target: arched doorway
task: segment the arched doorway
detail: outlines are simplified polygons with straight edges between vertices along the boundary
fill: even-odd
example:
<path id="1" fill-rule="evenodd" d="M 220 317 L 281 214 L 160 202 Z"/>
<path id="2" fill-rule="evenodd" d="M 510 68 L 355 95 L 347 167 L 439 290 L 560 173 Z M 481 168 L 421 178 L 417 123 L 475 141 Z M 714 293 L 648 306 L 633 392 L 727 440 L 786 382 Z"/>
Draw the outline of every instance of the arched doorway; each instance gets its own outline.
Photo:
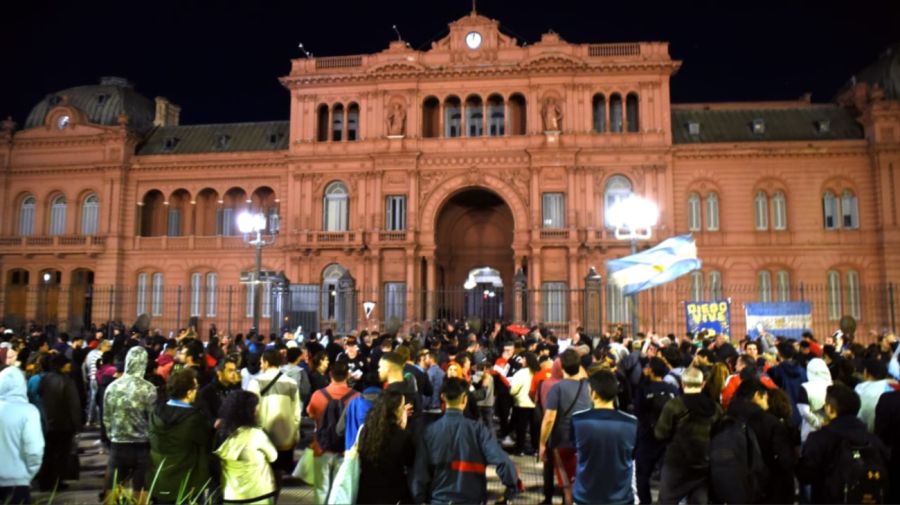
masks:
<path id="1" fill-rule="evenodd" d="M 88 269 L 81 268 L 74 270 L 71 275 L 68 331 L 78 331 L 85 327 L 89 328 L 92 322 L 94 272 Z"/>
<path id="2" fill-rule="evenodd" d="M 514 265 L 513 244 L 514 218 L 509 206 L 498 194 L 483 188 L 469 188 L 458 192 L 447 200 L 437 214 L 435 226 L 436 260 L 436 292 L 434 298 L 436 316 L 451 319 L 499 319 L 510 313 L 507 305 L 513 298 L 511 290 Z M 490 287 L 475 277 L 486 271 L 495 271 L 498 278 Z M 475 303 L 473 297 L 488 296 L 490 303 Z"/>

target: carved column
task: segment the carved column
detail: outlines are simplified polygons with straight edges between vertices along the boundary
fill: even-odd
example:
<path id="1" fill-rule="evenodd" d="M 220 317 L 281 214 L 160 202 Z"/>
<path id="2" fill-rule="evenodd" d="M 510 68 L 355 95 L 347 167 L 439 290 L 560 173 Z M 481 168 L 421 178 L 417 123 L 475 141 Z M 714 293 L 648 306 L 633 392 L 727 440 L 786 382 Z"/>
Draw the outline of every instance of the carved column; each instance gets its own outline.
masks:
<path id="1" fill-rule="evenodd" d="M 435 317 L 435 310 L 436 298 L 435 294 L 436 288 L 436 255 L 434 249 L 422 251 L 422 257 L 426 264 L 426 281 L 425 292 L 426 312 L 425 316 L 427 320 L 433 320 Z"/>

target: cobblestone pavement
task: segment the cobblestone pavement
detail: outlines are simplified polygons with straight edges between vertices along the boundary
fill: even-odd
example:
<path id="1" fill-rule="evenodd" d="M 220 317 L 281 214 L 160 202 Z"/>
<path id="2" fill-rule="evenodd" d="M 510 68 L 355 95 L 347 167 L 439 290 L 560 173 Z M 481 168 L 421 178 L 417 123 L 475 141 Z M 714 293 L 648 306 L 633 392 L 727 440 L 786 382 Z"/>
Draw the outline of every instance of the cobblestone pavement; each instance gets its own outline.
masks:
<path id="1" fill-rule="evenodd" d="M 106 449 L 99 441 L 99 434 L 96 430 L 81 432 L 76 438 L 81 464 L 80 480 L 76 481 L 68 481 L 69 489 L 53 494 L 46 492 L 32 491 L 32 499 L 36 505 L 63 504 L 95 504 L 99 502 L 98 495 L 102 487 L 107 457 Z M 532 456 L 511 456 L 517 467 L 526 491 L 518 496 L 514 503 L 538 504 L 543 498 L 542 491 L 542 468 Z M 279 498 L 278 504 L 313 504 L 312 488 L 308 485 L 296 480 L 286 482 Z M 492 467 L 488 471 L 488 488 L 491 502 L 499 498 L 504 490 Z M 554 503 L 562 503 L 561 497 L 557 497 Z M 301 451 L 297 450 L 296 459 L 300 457 Z"/>

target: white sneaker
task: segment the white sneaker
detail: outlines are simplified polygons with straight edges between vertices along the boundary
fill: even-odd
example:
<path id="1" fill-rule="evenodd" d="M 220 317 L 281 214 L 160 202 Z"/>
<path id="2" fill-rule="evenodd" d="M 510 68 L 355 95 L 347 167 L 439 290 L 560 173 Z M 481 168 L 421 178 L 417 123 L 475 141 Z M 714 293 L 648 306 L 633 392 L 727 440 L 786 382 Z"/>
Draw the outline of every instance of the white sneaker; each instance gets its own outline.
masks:
<path id="1" fill-rule="evenodd" d="M 515 441 L 510 437 L 512 436 L 507 435 L 501 442 L 501 446 L 504 447 L 511 447 L 515 445 Z"/>

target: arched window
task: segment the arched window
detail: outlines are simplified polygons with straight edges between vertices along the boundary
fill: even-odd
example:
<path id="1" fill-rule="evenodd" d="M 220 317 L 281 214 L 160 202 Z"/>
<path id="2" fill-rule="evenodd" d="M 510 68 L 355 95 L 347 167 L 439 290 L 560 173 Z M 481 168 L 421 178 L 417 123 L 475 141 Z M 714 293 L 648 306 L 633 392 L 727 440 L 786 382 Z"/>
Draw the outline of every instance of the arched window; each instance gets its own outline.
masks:
<path id="1" fill-rule="evenodd" d="M 785 302 L 790 301 L 791 296 L 790 295 L 790 276 L 788 271 L 782 270 L 776 271 L 776 301 L 781 302 Z"/>
<path id="2" fill-rule="evenodd" d="M 323 298 L 322 309 L 322 318 L 329 321 L 338 319 L 339 314 L 338 283 L 346 270 L 338 264 L 331 264 L 323 270 L 322 281 L 322 294 Z"/>
<path id="3" fill-rule="evenodd" d="M 344 121 L 344 108 L 342 104 L 337 104 L 332 107 L 332 117 L 331 121 L 332 139 L 334 141 L 341 141 L 343 137 Z"/>
<path id="4" fill-rule="evenodd" d="M 96 194 L 92 193 L 85 198 L 82 208 L 81 221 L 81 234 L 86 236 L 91 235 L 97 234 L 99 215 L 99 199 Z"/>
<path id="5" fill-rule="evenodd" d="M 62 235 L 65 233 L 66 215 L 67 205 L 65 196 L 59 195 L 52 201 L 50 217 L 49 235 L 53 236 L 58 235 Z"/>
<path id="6" fill-rule="evenodd" d="M 783 230 L 787 229 L 786 199 L 784 193 L 779 191 L 774 193 L 772 197 L 773 217 L 774 215 L 773 224 L 773 228 L 776 230 Z"/>
<path id="7" fill-rule="evenodd" d="M 827 276 L 826 294 L 828 317 L 830 321 L 838 321 L 842 316 L 840 277 L 838 271 L 828 271 Z"/>
<path id="8" fill-rule="evenodd" d="M 498 95 L 491 95 L 488 99 L 487 105 L 488 119 L 488 136 L 501 136 L 505 135 L 505 109 L 503 101 L 503 98 Z"/>
<path id="9" fill-rule="evenodd" d="M 630 180 L 624 176 L 620 175 L 614 175 L 607 181 L 604 194 L 604 218 L 607 226 L 614 226 L 609 222 L 610 210 L 616 203 L 629 197 L 632 193 L 632 185 Z"/>
<path id="10" fill-rule="evenodd" d="M 847 308 L 850 315 L 858 320 L 861 316 L 860 288 L 859 277 L 859 273 L 854 270 L 849 270 L 846 277 L 847 285 Z"/>
<path id="11" fill-rule="evenodd" d="M 757 231 L 768 230 L 768 198 L 764 191 L 758 191 L 754 199 L 755 219 L 755 225 Z"/>
<path id="12" fill-rule="evenodd" d="M 164 279 L 162 273 L 154 273 L 152 279 L 151 316 L 161 316 L 163 311 L 164 289 L 163 283 Z"/>
<path id="13" fill-rule="evenodd" d="M 523 95 L 516 93 L 511 95 L 508 101 L 510 134 L 513 135 L 522 135 L 526 134 L 527 121 L 526 117 L 527 115 L 526 100 Z"/>
<path id="14" fill-rule="evenodd" d="M 33 234 L 34 230 L 36 199 L 34 196 L 28 196 L 22 200 L 19 211 L 18 234 L 21 236 L 29 236 Z"/>
<path id="15" fill-rule="evenodd" d="M 190 281 L 190 317 L 199 317 L 201 314 L 201 300 L 202 278 L 202 274 L 198 273 L 192 273 Z"/>
<path id="16" fill-rule="evenodd" d="M 320 104 L 317 110 L 317 141 L 323 142 L 328 140 L 329 136 L 329 107 L 325 104 Z"/>
<path id="17" fill-rule="evenodd" d="M 207 273 L 206 278 L 206 313 L 207 317 L 215 317 L 217 314 L 217 273 Z"/>
<path id="18" fill-rule="evenodd" d="M 348 230 L 348 193 L 344 184 L 340 182 L 333 182 L 325 189 L 323 230 L 335 232 Z"/>
<path id="19" fill-rule="evenodd" d="M 858 200 L 855 194 L 849 190 L 844 190 L 841 197 L 842 222 L 842 226 L 847 229 L 857 229 L 859 226 L 859 221 Z"/>
<path id="20" fill-rule="evenodd" d="M 838 201 L 833 193 L 829 191 L 826 191 L 823 196 L 823 204 L 824 224 L 825 230 L 833 230 L 838 228 L 839 224 L 837 220 L 838 210 Z"/>
<path id="21" fill-rule="evenodd" d="M 706 198 L 706 227 L 707 231 L 719 231 L 719 201 L 717 193 L 711 191 Z"/>
<path id="22" fill-rule="evenodd" d="M 446 137 L 459 137 L 461 134 L 461 103 L 458 97 L 453 96 L 446 98 L 444 105 L 444 126 L 445 130 L 444 135 Z"/>
<path id="23" fill-rule="evenodd" d="M 359 117 L 359 107 L 356 103 L 352 103 L 348 106 L 347 129 L 347 141 L 354 141 L 358 139 Z"/>
<path id="24" fill-rule="evenodd" d="M 433 138 L 439 136 L 440 106 L 438 99 L 436 97 L 430 96 L 425 99 L 423 103 L 423 112 L 422 135 L 425 138 Z"/>
<path id="25" fill-rule="evenodd" d="M 612 94 L 610 98 L 610 115 L 611 131 L 615 133 L 621 133 L 623 125 L 623 108 L 622 99 L 619 94 Z"/>
<path id="26" fill-rule="evenodd" d="M 466 101 L 466 116 L 465 120 L 466 132 L 466 136 L 471 137 L 483 136 L 483 118 L 484 120 L 483 104 L 481 98 L 478 96 L 473 95 L 468 97 Z"/>
<path id="27" fill-rule="evenodd" d="M 764 303 L 772 301 L 771 280 L 770 272 L 766 270 L 762 270 L 757 273 L 758 281 L 759 301 Z"/>
<path id="28" fill-rule="evenodd" d="M 722 282 L 721 273 L 718 271 L 711 271 L 709 274 L 709 280 L 710 300 L 714 301 L 718 301 L 723 299 L 722 290 Z"/>
<path id="29" fill-rule="evenodd" d="M 136 313 L 138 317 L 146 313 L 147 305 L 147 297 L 148 275 L 147 273 L 139 273 L 137 277 L 136 298 Z"/>
<path id="30" fill-rule="evenodd" d="M 688 227 L 689 231 L 700 231 L 701 227 L 701 219 L 700 214 L 701 210 L 700 195 L 695 192 L 689 193 L 688 202 Z"/>
<path id="31" fill-rule="evenodd" d="M 704 290 L 703 273 L 700 271 L 696 270 L 690 273 L 691 285 L 691 301 L 699 301 L 704 300 Z"/>
<path id="32" fill-rule="evenodd" d="M 629 93 L 626 97 L 626 112 L 627 132 L 639 132 L 639 104 L 638 95 L 634 93 Z"/>
<path id="33" fill-rule="evenodd" d="M 596 94 L 593 98 L 592 106 L 593 114 L 593 128 L 595 132 L 602 133 L 606 131 L 606 100 L 604 94 Z"/>

